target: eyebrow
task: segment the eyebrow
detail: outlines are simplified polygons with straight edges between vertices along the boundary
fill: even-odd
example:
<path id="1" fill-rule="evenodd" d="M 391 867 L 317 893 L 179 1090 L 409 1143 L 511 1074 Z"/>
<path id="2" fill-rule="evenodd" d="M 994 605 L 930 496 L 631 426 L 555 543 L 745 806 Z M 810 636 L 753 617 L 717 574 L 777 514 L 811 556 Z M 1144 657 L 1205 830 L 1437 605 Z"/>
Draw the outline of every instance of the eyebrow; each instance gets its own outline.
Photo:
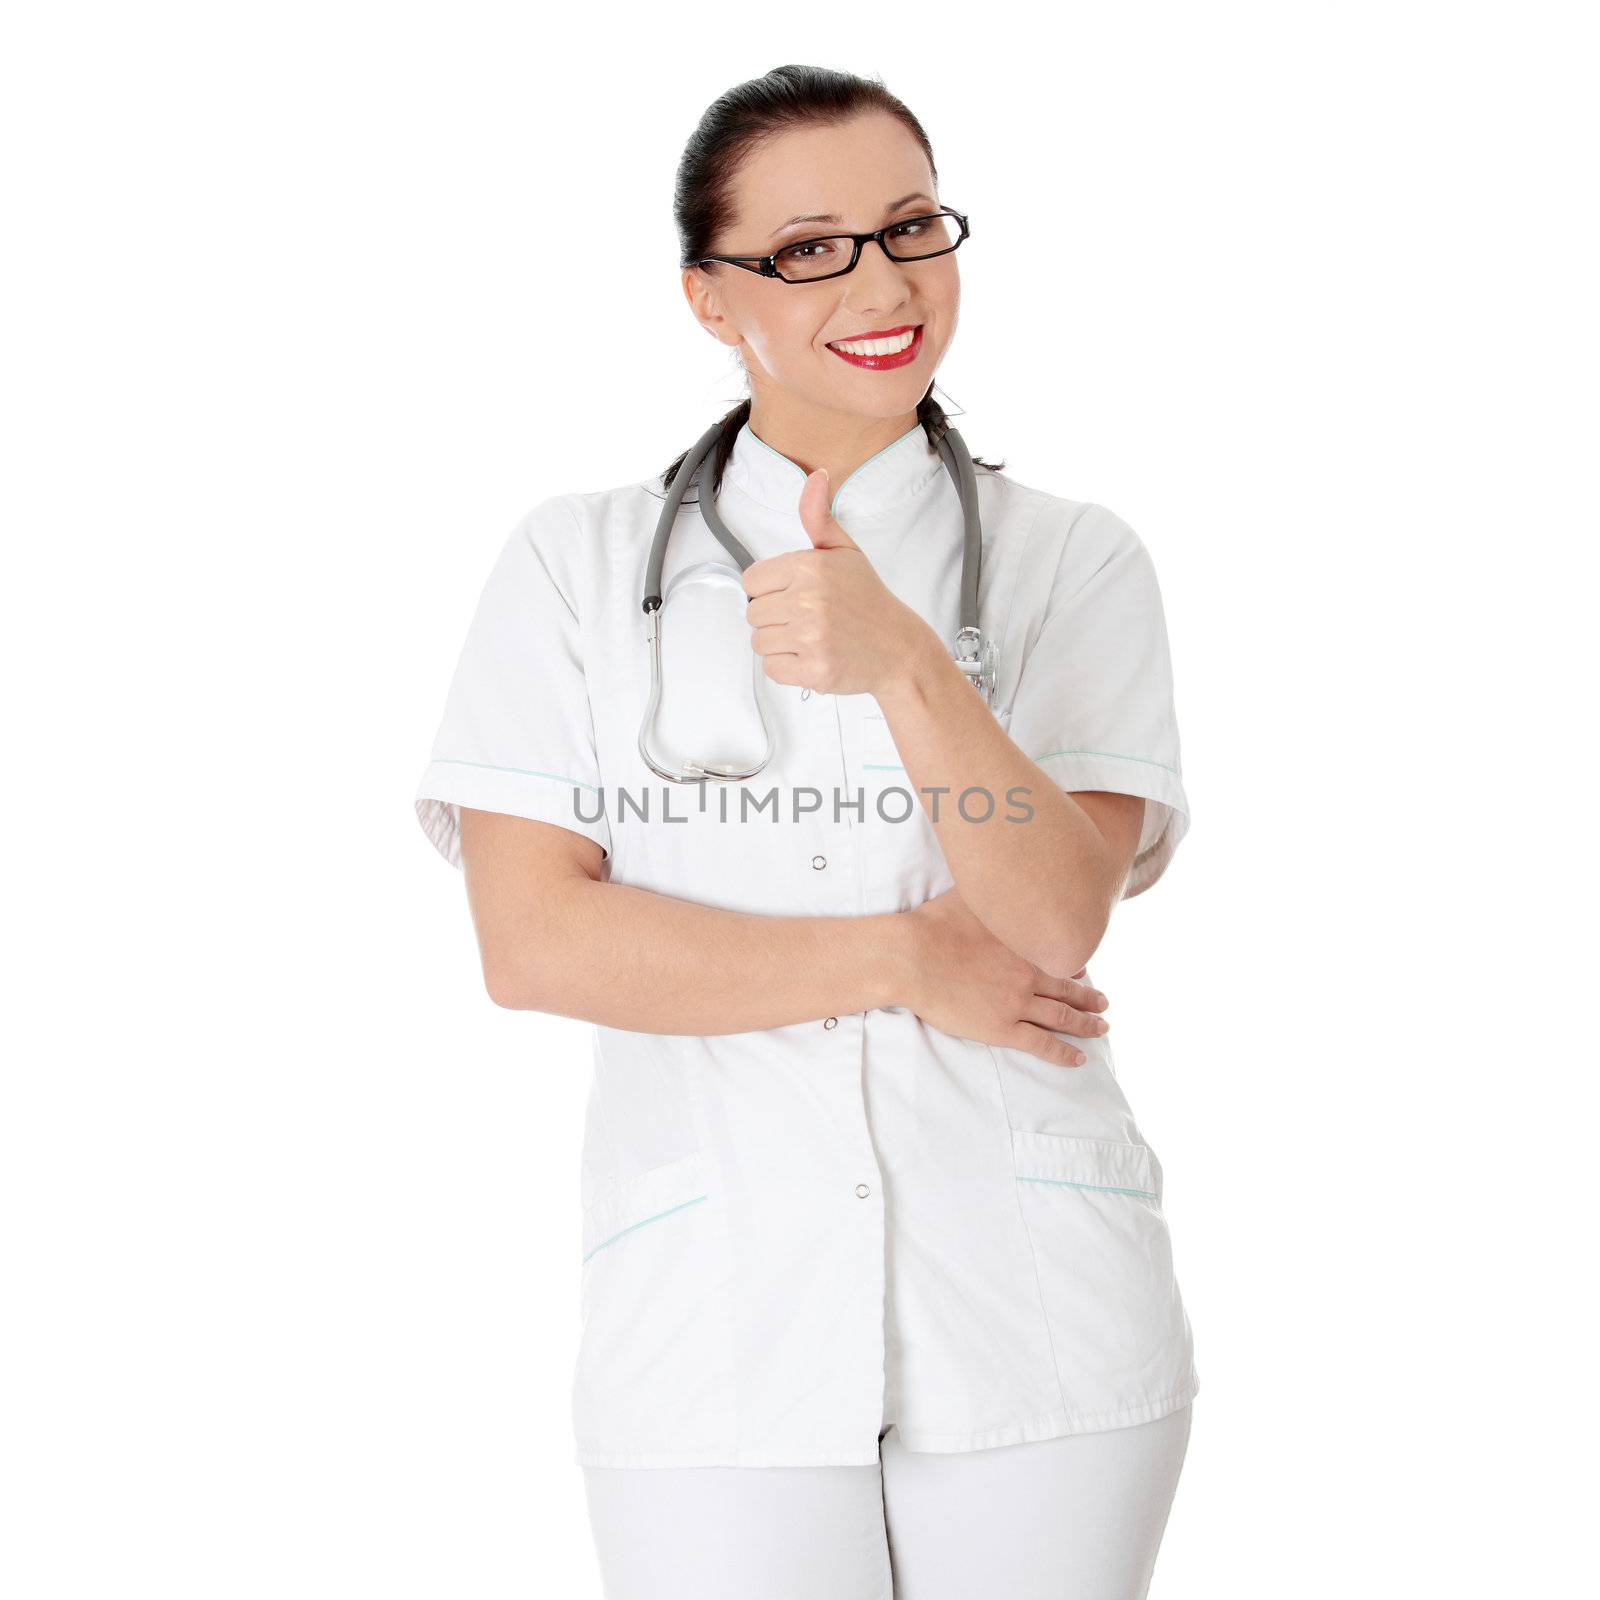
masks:
<path id="1" fill-rule="evenodd" d="M 792 218 L 774 230 L 768 237 L 769 241 L 774 240 L 788 229 L 800 224 L 817 222 L 824 223 L 841 223 L 843 219 L 834 214 L 804 214 Z M 885 215 L 893 213 L 914 200 L 926 201 L 931 205 L 935 203 L 930 196 L 921 192 L 913 192 L 893 202 L 885 207 Z"/>

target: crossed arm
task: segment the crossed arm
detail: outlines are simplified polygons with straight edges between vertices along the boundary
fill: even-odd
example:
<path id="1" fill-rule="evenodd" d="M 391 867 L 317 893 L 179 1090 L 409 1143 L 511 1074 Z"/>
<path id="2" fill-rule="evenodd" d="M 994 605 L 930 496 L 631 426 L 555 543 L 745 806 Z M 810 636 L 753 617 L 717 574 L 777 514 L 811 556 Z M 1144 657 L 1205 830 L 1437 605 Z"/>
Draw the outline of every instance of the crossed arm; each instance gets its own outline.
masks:
<path id="1" fill-rule="evenodd" d="M 766 916 L 718 909 L 601 879 L 603 851 L 592 839 L 554 824 L 461 807 L 462 859 L 487 992 L 499 1006 L 540 1010 L 634 1031 L 707 1035 L 759 1030 L 880 1007 L 903 1006 L 949 1032 L 1026 1050 L 1062 1065 L 1078 1065 L 1085 1058 L 1053 1033 L 1097 1034 L 1104 997 L 1068 974 L 1046 972 L 1005 946 L 963 903 L 959 888 L 912 911 L 843 918 Z M 1074 797 L 1102 834 L 1106 873 L 1126 872 L 1139 837 L 1143 800 L 1098 791 Z"/>
<path id="2" fill-rule="evenodd" d="M 1099 946 L 1130 871 L 1141 831 L 1144 803 L 1140 797 L 1107 792 L 1066 793 L 1008 736 L 943 645 L 924 624 L 919 631 L 920 648 L 908 655 L 897 679 L 876 693 L 913 790 L 927 813 L 956 887 L 977 917 L 1001 942 L 1049 974 L 1081 971 Z"/>

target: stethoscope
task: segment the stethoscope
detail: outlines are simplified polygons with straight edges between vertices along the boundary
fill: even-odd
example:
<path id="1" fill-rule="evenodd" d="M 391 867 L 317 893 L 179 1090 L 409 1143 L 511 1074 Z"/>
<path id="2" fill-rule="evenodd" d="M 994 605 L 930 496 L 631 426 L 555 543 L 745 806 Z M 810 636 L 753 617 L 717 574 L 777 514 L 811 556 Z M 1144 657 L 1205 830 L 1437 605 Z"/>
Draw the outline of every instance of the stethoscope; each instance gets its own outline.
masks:
<path id="1" fill-rule="evenodd" d="M 741 781 L 760 771 L 772 757 L 773 741 L 763 702 L 761 658 L 751 651 L 752 687 L 764 742 L 764 752 L 752 763 L 686 758 L 675 763 L 652 753 L 649 737 L 662 700 L 662 573 L 667 544 L 681 501 L 722 434 L 721 422 L 709 427 L 685 457 L 673 480 L 655 531 L 646 575 L 643 611 L 649 619 L 647 641 L 651 648 L 652 674 L 650 699 L 639 732 L 638 747 L 641 757 L 656 774 L 672 782 Z M 986 703 L 992 708 L 998 652 L 995 640 L 984 638 L 979 621 L 979 583 L 982 541 L 976 480 L 971 457 L 957 429 L 948 425 L 936 448 L 959 494 L 965 526 L 960 602 L 960 625 L 954 641 L 954 659 Z M 737 570 L 719 562 L 698 562 L 679 573 L 668 590 L 667 600 L 682 586 L 732 581 L 743 597 L 742 575 L 755 559 L 722 520 L 713 496 L 702 489 L 697 503 L 708 528 L 737 564 Z"/>

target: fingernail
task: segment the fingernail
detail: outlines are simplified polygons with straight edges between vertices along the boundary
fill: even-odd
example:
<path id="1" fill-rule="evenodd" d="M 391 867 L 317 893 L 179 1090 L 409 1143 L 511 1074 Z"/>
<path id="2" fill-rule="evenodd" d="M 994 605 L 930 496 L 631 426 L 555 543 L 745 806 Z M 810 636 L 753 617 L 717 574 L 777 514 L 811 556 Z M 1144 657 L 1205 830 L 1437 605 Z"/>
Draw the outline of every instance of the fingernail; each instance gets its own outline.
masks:
<path id="1" fill-rule="evenodd" d="M 1094 1000 L 1100 1004 L 1108 1004 L 1108 998 L 1105 994 L 1097 990 L 1093 991 Z"/>

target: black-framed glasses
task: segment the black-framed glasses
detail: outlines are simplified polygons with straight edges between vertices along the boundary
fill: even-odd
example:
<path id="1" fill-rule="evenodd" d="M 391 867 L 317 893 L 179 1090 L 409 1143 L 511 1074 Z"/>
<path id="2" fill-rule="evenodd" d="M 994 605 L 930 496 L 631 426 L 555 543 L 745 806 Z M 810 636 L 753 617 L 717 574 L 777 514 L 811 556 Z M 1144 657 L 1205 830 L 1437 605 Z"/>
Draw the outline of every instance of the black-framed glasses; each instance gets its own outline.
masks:
<path id="1" fill-rule="evenodd" d="M 711 261 L 730 263 L 761 275 L 789 282 L 813 282 L 846 274 L 857 266 L 864 244 L 875 241 L 893 261 L 909 261 L 926 259 L 954 251 L 970 234 L 968 217 L 947 206 L 932 214 L 904 219 L 869 233 L 829 235 L 795 241 L 766 256 L 715 255 L 680 263 L 681 267 L 702 266 Z M 841 264 L 848 248 L 848 264 Z"/>

